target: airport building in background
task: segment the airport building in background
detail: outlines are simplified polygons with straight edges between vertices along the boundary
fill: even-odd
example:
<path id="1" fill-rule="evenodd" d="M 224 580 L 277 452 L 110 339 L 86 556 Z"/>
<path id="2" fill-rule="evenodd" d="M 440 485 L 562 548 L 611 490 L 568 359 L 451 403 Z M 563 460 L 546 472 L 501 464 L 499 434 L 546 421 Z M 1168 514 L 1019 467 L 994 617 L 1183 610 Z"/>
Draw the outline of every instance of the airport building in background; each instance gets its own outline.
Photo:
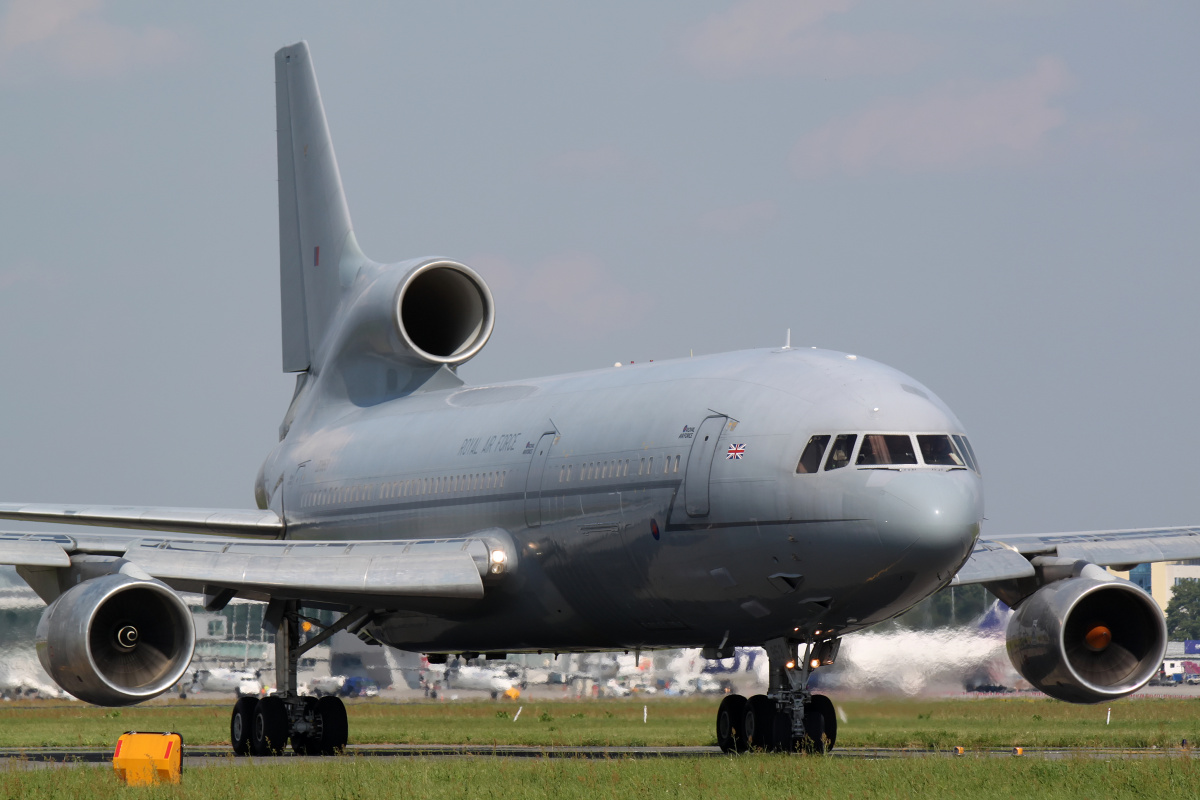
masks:
<path id="1" fill-rule="evenodd" d="M 1200 558 L 1177 562 L 1163 562 L 1140 564 L 1125 572 L 1110 570 L 1117 576 L 1128 579 L 1151 594 L 1165 614 L 1167 608 L 1173 596 L 1175 587 L 1181 580 L 1200 580 Z"/>

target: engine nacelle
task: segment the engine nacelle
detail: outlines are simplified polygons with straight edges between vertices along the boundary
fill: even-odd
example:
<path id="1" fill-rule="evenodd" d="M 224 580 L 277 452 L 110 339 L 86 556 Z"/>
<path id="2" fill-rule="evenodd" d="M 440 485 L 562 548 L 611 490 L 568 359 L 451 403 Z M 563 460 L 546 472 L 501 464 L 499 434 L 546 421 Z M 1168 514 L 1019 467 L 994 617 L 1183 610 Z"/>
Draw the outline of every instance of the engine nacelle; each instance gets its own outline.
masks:
<path id="1" fill-rule="evenodd" d="M 463 264 L 440 259 L 422 263 L 407 274 L 399 286 L 395 296 L 393 316 L 396 331 L 412 353 L 427 363 L 456 365 L 464 362 L 479 352 L 490 337 L 494 324 L 494 305 L 490 289 L 479 275 Z"/>
<path id="2" fill-rule="evenodd" d="M 84 701 L 103 706 L 129 705 L 150 699 L 170 689 L 183 676 L 191 660 L 195 644 L 195 631 L 189 607 L 167 586 L 156 580 L 137 579 L 123 574 L 110 574 L 86 580 L 70 588 L 49 605 L 38 622 L 36 648 L 43 667 L 61 688 Z"/>
<path id="3" fill-rule="evenodd" d="M 1122 580 L 1098 580 L 1083 577 L 1052 581 L 1024 600 L 1011 617 L 1007 631 L 1007 649 L 1013 667 L 1036 688 L 1053 697 L 1073 703 L 1097 703 L 1126 696 L 1143 686 L 1159 669 L 1166 649 L 1167 633 L 1164 618 L 1155 600 L 1137 586 Z"/>

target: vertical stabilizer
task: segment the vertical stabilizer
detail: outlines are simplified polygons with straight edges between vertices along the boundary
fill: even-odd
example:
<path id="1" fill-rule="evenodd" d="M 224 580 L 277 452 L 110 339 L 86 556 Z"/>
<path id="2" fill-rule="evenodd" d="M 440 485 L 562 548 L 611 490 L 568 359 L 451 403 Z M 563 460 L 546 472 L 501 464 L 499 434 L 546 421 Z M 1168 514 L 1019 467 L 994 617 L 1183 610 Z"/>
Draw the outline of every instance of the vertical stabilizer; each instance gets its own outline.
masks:
<path id="1" fill-rule="evenodd" d="M 278 50 L 275 56 L 276 76 L 277 135 L 283 371 L 300 372 L 311 367 L 340 300 L 342 288 L 352 280 L 359 265 L 365 261 L 353 235 L 351 222 L 307 42 L 301 42 Z"/>

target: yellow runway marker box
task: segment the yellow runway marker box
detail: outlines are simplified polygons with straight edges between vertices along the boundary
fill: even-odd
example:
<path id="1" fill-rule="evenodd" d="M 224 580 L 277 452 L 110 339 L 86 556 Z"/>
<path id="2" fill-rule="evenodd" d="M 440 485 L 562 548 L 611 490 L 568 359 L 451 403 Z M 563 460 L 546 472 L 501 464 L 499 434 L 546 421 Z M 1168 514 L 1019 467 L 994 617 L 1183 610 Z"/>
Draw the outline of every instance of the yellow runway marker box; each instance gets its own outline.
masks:
<path id="1" fill-rule="evenodd" d="M 113 766 L 119 778 L 128 785 L 146 785 L 156 783 L 177 783 L 181 782 L 182 762 L 182 734 L 171 732 L 139 732 L 131 731 L 124 734 L 118 739 L 113 758 Z"/>

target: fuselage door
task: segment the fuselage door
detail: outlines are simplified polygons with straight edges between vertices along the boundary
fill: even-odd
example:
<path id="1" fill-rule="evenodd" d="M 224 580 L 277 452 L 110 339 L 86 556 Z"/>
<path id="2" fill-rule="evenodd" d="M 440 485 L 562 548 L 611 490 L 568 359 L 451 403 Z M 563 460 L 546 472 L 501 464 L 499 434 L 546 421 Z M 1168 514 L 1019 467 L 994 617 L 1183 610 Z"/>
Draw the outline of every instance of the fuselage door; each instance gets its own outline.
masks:
<path id="1" fill-rule="evenodd" d="M 538 527 L 541 523 L 540 498 L 543 475 L 550 450 L 557 435 L 554 431 L 543 434 L 537 442 L 533 450 L 525 491 L 525 512 L 526 522 L 529 527 Z"/>
<path id="2" fill-rule="evenodd" d="M 709 486 L 711 469 L 719 437 L 728 419 L 726 416 L 711 416 L 704 419 L 696 433 L 689 453 L 684 482 L 684 497 L 687 516 L 706 516 L 709 512 Z"/>

